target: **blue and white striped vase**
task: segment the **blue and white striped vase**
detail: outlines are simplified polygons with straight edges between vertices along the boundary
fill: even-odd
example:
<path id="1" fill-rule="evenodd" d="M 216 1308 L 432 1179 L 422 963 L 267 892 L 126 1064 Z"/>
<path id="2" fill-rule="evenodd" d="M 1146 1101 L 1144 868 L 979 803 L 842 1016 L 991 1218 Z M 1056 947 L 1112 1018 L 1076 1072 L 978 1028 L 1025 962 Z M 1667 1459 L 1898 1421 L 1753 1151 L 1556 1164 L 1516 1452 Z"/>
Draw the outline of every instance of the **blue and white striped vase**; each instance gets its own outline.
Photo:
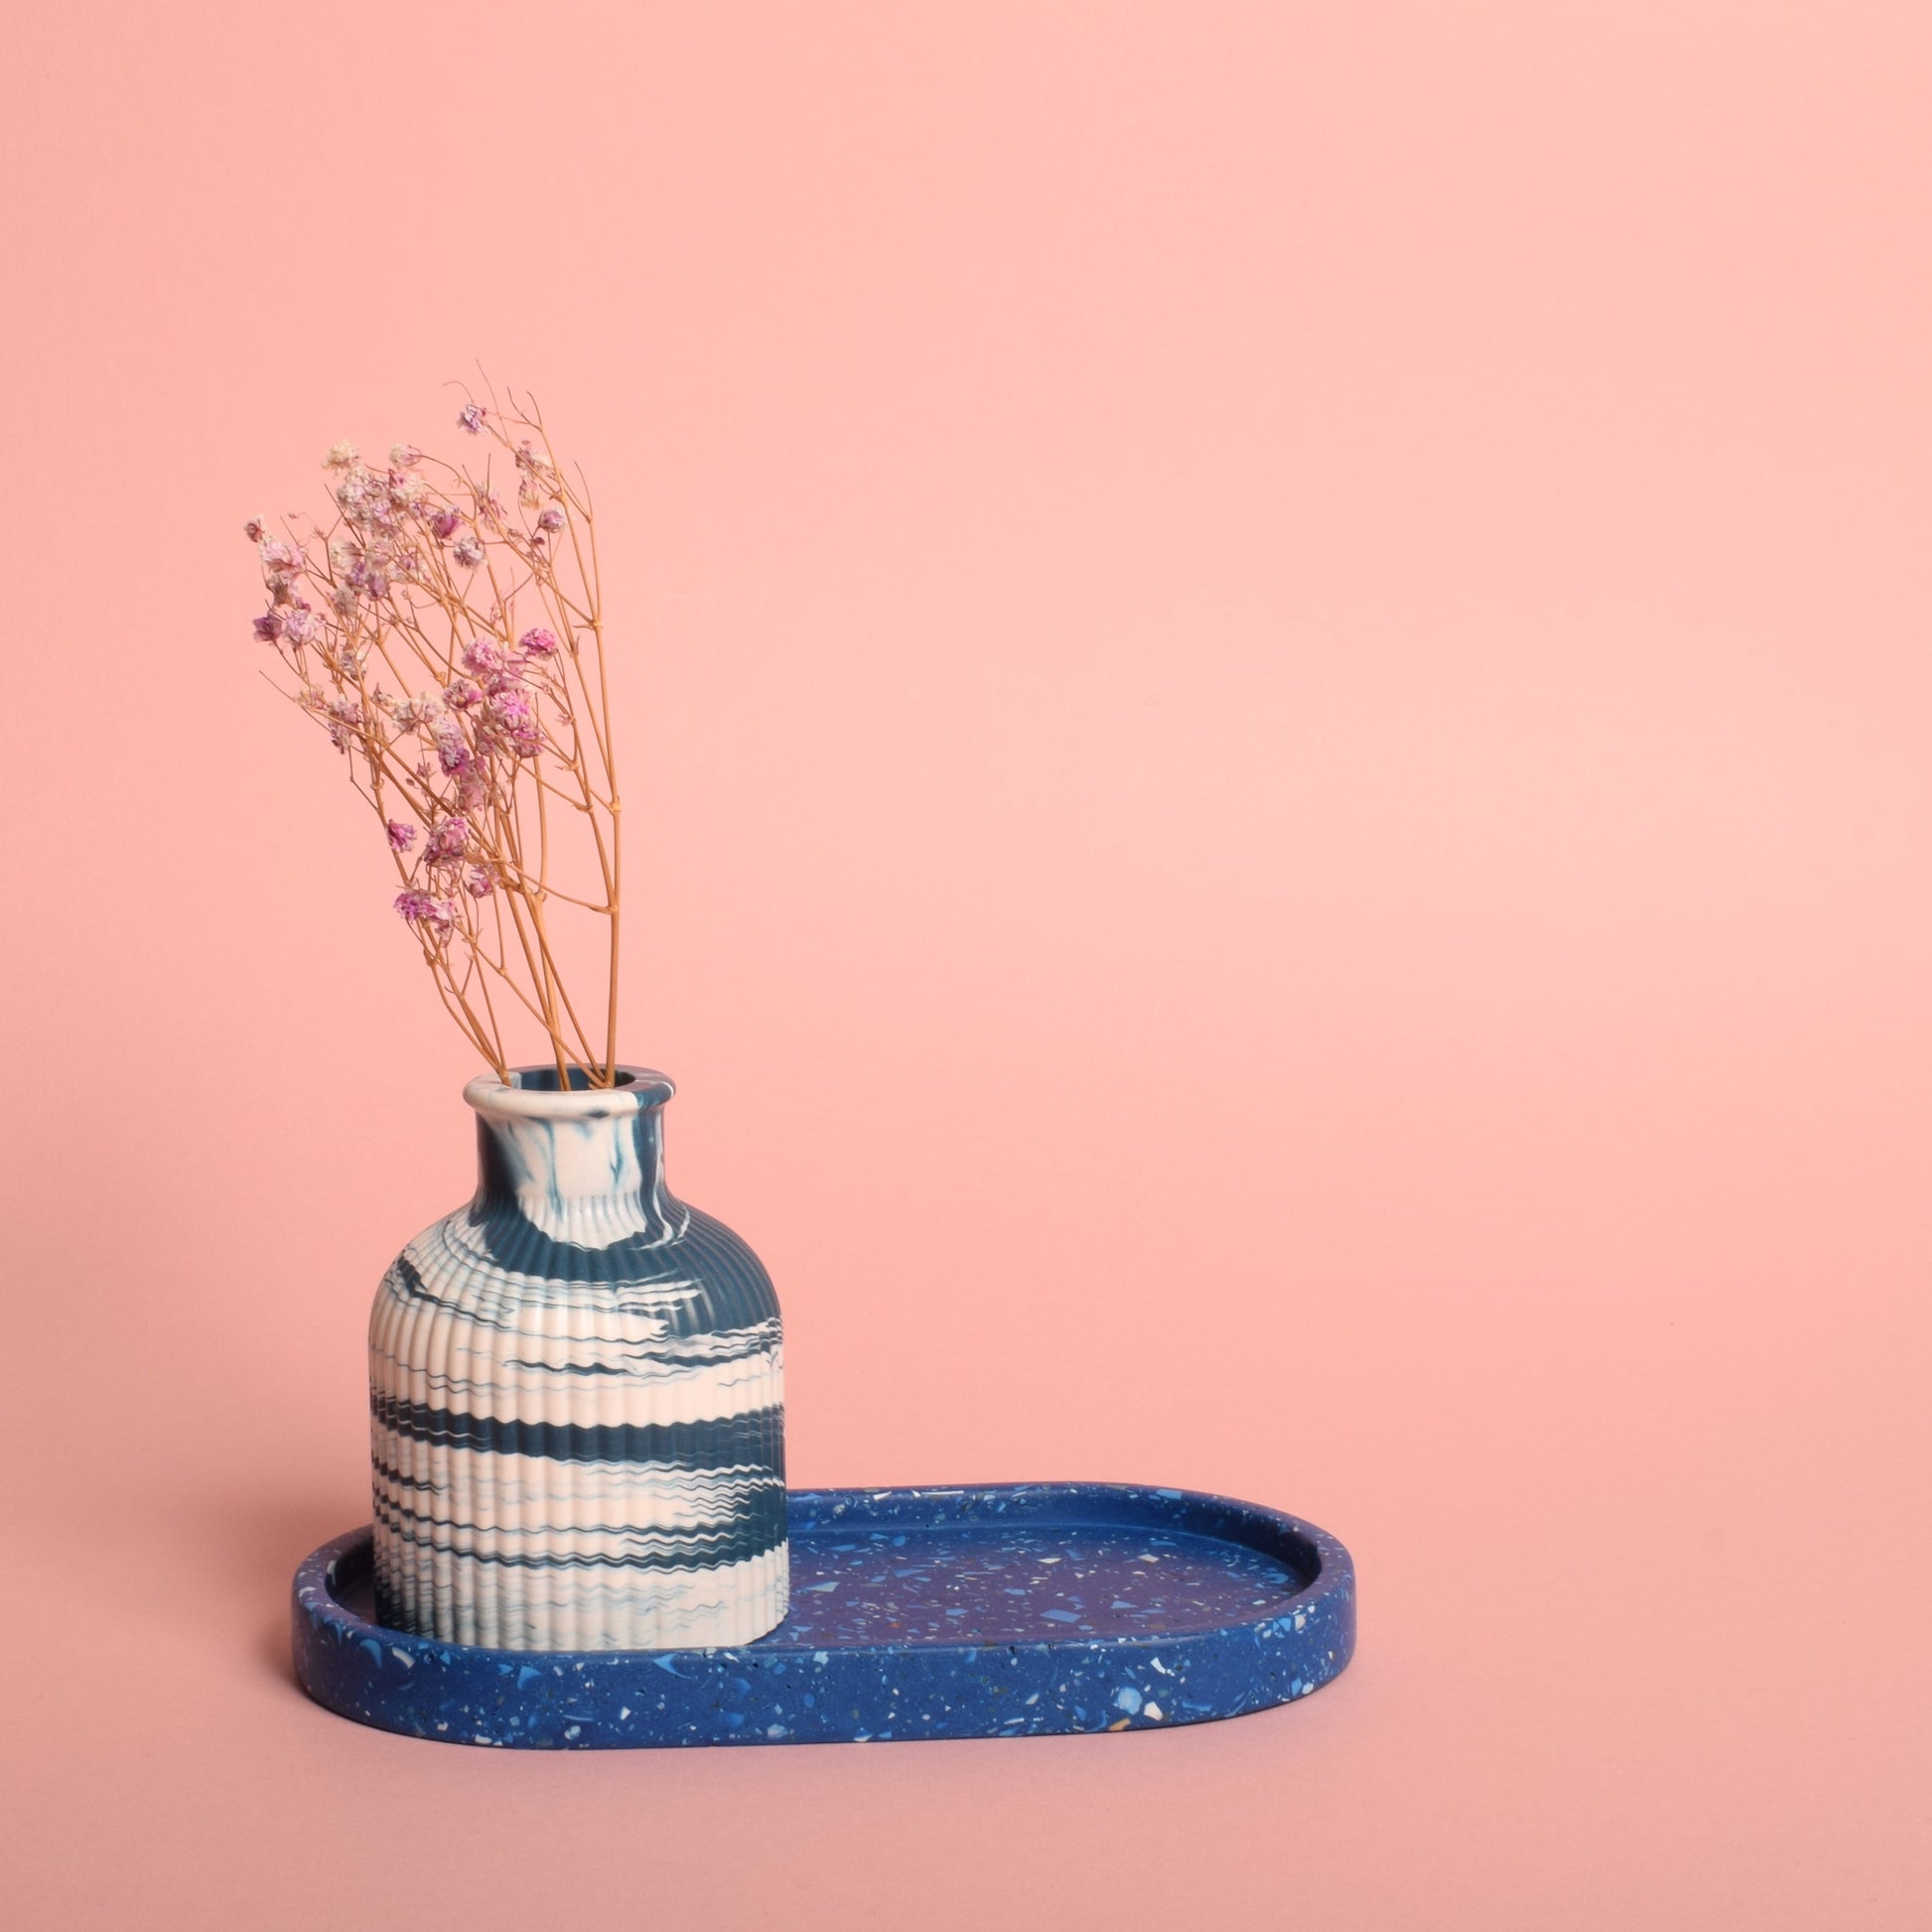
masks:
<path id="1" fill-rule="evenodd" d="M 480 1180 L 475 1198 L 413 1239 L 382 1279 L 369 1336 L 377 1617 L 391 1627 L 448 1641 L 534 1652 L 746 1644 L 783 1620 L 788 1594 L 782 1441 L 782 1338 L 779 1307 L 761 1263 L 731 1229 L 674 1199 L 664 1187 L 661 1110 L 675 1089 L 659 1072 L 621 1067 L 615 1088 L 561 1090 L 554 1067 L 475 1078 L 464 1091 L 478 1118 Z"/>

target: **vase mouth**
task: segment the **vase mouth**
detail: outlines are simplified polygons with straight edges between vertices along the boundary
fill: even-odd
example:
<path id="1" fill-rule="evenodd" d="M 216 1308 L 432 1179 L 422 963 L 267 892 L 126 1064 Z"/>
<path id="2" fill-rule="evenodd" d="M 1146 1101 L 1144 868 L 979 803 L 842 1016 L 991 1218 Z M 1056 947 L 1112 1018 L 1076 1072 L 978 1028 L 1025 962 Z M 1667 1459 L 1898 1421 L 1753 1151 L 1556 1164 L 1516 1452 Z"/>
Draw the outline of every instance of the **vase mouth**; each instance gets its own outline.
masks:
<path id="1" fill-rule="evenodd" d="M 464 1088 L 464 1099 L 483 1117 L 502 1119 L 582 1120 L 627 1116 L 660 1107 L 676 1093 L 670 1077 L 647 1067 L 620 1064 L 615 1069 L 615 1086 L 603 1088 L 589 1087 L 581 1068 L 571 1067 L 572 1083 L 568 1089 L 560 1088 L 555 1064 L 509 1068 L 507 1081 L 490 1072 L 471 1079 Z"/>

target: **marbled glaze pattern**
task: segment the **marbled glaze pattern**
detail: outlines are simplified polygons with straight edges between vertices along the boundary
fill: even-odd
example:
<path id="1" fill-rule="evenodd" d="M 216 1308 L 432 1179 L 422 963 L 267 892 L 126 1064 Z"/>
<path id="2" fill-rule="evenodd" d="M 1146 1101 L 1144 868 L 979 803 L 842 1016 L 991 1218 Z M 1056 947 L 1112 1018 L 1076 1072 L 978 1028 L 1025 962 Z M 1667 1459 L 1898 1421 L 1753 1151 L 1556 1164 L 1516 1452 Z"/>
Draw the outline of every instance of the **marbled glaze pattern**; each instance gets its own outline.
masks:
<path id="1" fill-rule="evenodd" d="M 1305 1697 L 1346 1667 L 1355 1635 L 1352 1563 L 1333 1537 L 1279 1512 L 1214 1496 L 1103 1483 L 799 1492 L 788 1501 L 794 1607 L 781 1627 L 752 1645 L 625 1655 L 522 1656 L 408 1638 L 369 1620 L 366 1531 L 342 1538 L 314 1554 L 296 1576 L 293 1616 L 296 1674 L 312 1698 L 355 1721 L 429 1739 L 526 1747 L 601 1748 L 679 1744 L 856 1741 L 1147 1729 L 1241 1715 Z"/>
<path id="2" fill-rule="evenodd" d="M 558 1091 L 554 1068 L 475 1079 L 464 1091 L 478 1118 L 480 1180 L 475 1199 L 416 1237 L 391 1266 L 376 1296 L 369 1332 L 376 1603 L 385 1626 L 437 1639 L 526 1652 L 619 1650 L 750 1642 L 783 1618 L 788 1595 L 782 1439 L 782 1332 L 777 1302 L 759 1260 L 729 1228 L 674 1199 L 664 1185 L 660 1111 L 674 1089 L 660 1073 L 629 1067 L 616 1089 Z"/>

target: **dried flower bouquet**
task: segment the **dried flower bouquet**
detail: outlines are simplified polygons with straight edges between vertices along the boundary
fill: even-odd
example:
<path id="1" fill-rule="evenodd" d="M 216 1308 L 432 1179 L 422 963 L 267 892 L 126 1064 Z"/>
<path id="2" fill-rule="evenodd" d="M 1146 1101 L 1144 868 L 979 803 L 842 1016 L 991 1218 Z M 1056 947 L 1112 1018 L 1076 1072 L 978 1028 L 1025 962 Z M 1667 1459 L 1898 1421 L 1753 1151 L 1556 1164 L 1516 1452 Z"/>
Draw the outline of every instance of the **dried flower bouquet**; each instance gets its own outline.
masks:
<path id="1" fill-rule="evenodd" d="M 533 400 L 486 396 L 462 408 L 457 426 L 487 447 L 480 467 L 441 462 L 406 444 L 391 448 L 386 467 L 364 462 L 353 444 L 338 443 L 326 457 L 336 513 L 327 526 L 248 522 L 269 597 L 254 633 L 277 652 L 293 685 L 281 687 L 347 758 L 351 781 L 379 819 L 401 887 L 393 905 L 418 941 L 446 1008 L 499 1077 L 508 1077 L 503 1023 L 525 1013 L 547 1034 L 560 1085 L 610 1086 L 616 1078 L 621 811 L 614 760 L 594 513 L 582 476 L 564 476 Z M 567 991 L 552 940 L 552 909 L 562 903 L 608 921 L 608 990 L 601 1022 Z"/>

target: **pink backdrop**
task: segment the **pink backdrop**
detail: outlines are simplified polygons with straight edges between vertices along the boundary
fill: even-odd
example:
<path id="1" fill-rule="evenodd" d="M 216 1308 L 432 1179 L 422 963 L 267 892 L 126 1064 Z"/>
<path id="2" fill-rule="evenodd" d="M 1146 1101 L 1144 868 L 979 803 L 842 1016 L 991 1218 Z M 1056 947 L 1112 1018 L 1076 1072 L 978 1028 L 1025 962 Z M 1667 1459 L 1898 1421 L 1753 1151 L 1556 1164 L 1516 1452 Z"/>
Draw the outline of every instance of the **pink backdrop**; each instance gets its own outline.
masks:
<path id="1" fill-rule="evenodd" d="M 1312 5 L 1300 0 L 336 7 L 62 2 L 18 14 L 4 61 L 7 1009 L 3 1867 L 21 1927 L 741 1925 L 1920 1928 L 1932 1913 L 1925 1636 L 1932 1033 L 1932 14 L 1916 2 Z M 1154 1479 L 1276 1501 L 1341 1533 L 1362 1567 L 1362 1653 L 1341 1681 L 1296 1709 L 1187 1732 L 1043 1742 L 525 1758 L 407 1743 L 321 1714 L 286 1676 L 283 1592 L 303 1552 L 365 1517 L 362 1323 L 384 1261 L 468 1187 L 467 1057 L 415 964 L 339 765 L 260 682 L 244 515 L 314 502 L 331 439 L 449 441 L 450 391 L 475 365 L 535 390 L 599 490 L 628 735 L 637 923 L 624 1053 L 673 1072 L 672 1179 L 761 1249 L 786 1301 L 793 1478 L 807 1484 L 1067 1475 Z"/>

